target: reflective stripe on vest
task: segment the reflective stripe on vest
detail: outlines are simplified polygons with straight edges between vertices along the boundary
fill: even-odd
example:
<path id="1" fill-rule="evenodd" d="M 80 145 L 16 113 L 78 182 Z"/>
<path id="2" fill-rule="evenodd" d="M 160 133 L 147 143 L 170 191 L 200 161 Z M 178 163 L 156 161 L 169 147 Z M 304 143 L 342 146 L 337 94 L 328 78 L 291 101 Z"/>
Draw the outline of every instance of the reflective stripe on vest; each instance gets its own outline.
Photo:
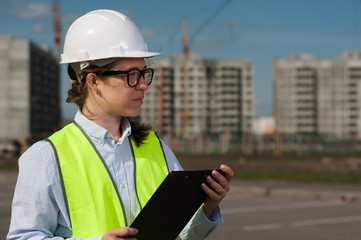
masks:
<path id="1" fill-rule="evenodd" d="M 53 147 L 57 159 L 60 175 L 62 179 L 63 189 L 71 222 L 74 237 L 88 238 L 101 235 L 112 229 L 128 226 L 120 196 L 118 192 L 115 184 L 103 159 L 91 141 L 82 129 L 75 123 L 71 123 L 47 139 Z M 164 179 L 168 172 L 167 164 L 159 140 L 154 132 L 150 132 L 149 136 L 145 142 L 140 147 L 136 147 L 132 140 L 132 150 L 136 176 L 135 177 L 136 193 L 141 206 L 145 204 Z M 151 182 L 149 178 L 156 178 Z"/>

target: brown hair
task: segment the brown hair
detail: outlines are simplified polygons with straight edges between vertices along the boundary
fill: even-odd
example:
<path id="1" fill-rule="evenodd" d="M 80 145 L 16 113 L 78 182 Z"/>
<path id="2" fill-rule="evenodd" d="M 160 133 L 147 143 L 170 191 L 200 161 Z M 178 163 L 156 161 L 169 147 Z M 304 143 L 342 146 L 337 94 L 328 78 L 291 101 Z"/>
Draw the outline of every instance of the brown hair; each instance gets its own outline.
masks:
<path id="1" fill-rule="evenodd" d="M 76 73 L 70 65 L 69 63 L 68 68 L 68 74 L 70 78 L 70 82 L 72 83 L 72 87 L 68 92 L 68 97 L 66 100 L 67 103 L 73 103 L 77 104 L 80 108 L 82 108 L 86 99 L 88 94 L 88 90 L 87 85 L 85 79 L 88 73 L 100 73 L 104 72 L 108 70 L 113 66 L 114 62 L 112 62 L 102 67 L 91 65 L 82 70 L 82 72 L 80 75 L 82 78 L 80 82 L 78 81 L 78 77 Z"/>
<path id="2" fill-rule="evenodd" d="M 138 147 L 142 144 L 143 144 L 146 139 L 148 136 L 151 129 L 151 128 L 149 125 L 143 124 L 135 118 L 126 118 L 129 120 L 131 127 L 131 134 L 130 136 L 134 141 Z"/>
<path id="3" fill-rule="evenodd" d="M 68 74 L 70 78 L 70 82 L 72 83 L 72 87 L 68 91 L 68 96 L 66 100 L 67 103 L 73 103 L 77 104 L 79 108 L 82 108 L 88 95 L 88 88 L 85 79 L 88 73 L 101 73 L 110 70 L 115 62 L 113 62 L 101 67 L 93 65 L 89 65 L 88 67 L 83 70 L 81 75 L 82 77 L 81 81 L 79 82 L 76 74 L 72 67 L 68 64 Z M 151 127 L 147 125 L 143 124 L 136 118 L 127 118 L 129 121 L 132 129 L 130 137 L 133 139 L 138 147 L 143 144 L 149 134 Z"/>

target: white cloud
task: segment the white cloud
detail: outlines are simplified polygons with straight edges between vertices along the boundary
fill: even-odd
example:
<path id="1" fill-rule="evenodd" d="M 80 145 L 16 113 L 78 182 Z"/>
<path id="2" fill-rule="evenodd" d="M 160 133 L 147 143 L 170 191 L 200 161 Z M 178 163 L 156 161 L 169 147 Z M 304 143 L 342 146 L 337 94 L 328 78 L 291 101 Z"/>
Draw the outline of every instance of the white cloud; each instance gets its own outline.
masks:
<path id="1" fill-rule="evenodd" d="M 152 38 L 156 36 L 162 32 L 161 28 L 157 27 L 159 28 L 145 28 L 141 29 L 142 35 L 143 33 L 144 38 Z"/>
<path id="2" fill-rule="evenodd" d="M 24 7 L 18 8 L 15 10 L 15 14 L 19 17 L 25 19 L 38 19 L 47 18 L 51 17 L 51 11 L 50 6 L 43 3 L 29 3 L 28 5 Z"/>
<path id="3" fill-rule="evenodd" d="M 42 33 L 46 32 L 46 29 L 43 24 L 39 23 L 37 24 L 35 24 L 32 28 L 33 32 L 38 33 Z"/>
<path id="4" fill-rule="evenodd" d="M 155 36 L 156 34 L 156 30 L 150 28 L 146 28 L 141 30 L 144 37 L 145 38 L 150 38 Z"/>

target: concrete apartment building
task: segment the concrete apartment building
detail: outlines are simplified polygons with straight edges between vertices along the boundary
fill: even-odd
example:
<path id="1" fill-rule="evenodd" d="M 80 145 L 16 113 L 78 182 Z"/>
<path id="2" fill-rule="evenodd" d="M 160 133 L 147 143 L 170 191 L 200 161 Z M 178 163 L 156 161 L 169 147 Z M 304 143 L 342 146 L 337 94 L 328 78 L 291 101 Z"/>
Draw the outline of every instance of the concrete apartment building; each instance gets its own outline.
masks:
<path id="1" fill-rule="evenodd" d="M 188 70 L 189 80 L 188 85 L 184 78 L 184 62 L 183 55 L 172 55 L 167 59 L 161 59 L 151 60 L 151 67 L 155 68 L 155 75 L 153 83 L 146 93 L 145 101 L 142 107 L 141 119 L 146 119 L 146 122 L 151 122 L 154 129 L 163 136 L 178 136 L 194 138 L 203 134 L 238 134 L 252 131 L 253 107 L 253 64 L 251 60 L 241 59 L 226 59 L 208 60 L 197 54 L 190 54 L 188 62 Z"/>
<path id="2" fill-rule="evenodd" d="M 341 56 L 331 59 L 317 59 L 311 55 L 306 55 L 292 56 L 286 59 L 276 59 L 274 62 L 274 98 L 275 120 L 278 133 L 295 134 L 316 134 L 331 137 L 349 139 L 357 139 L 361 137 L 361 117 L 360 113 L 361 105 L 361 52 L 355 51 L 348 51 Z"/>
<path id="3" fill-rule="evenodd" d="M 58 126 L 60 121 L 59 92 L 59 65 L 48 49 L 41 48 L 30 41 L 25 39 L 17 39 L 8 35 L 2 35 L 0 38 L 0 81 L 1 85 L 0 92 L 0 140 L 7 140 L 33 136 L 41 133 L 54 131 Z"/>

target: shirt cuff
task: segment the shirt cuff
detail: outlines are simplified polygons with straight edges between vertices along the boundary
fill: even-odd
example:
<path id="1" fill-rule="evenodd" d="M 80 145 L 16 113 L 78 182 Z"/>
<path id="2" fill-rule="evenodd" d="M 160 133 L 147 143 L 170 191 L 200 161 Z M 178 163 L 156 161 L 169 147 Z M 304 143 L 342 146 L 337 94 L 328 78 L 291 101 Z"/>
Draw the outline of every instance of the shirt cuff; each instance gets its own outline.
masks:
<path id="1" fill-rule="evenodd" d="M 210 220 L 205 214 L 203 208 L 203 206 L 202 205 L 196 214 L 202 215 L 203 217 L 201 218 L 205 219 L 206 222 L 211 223 L 218 225 L 222 224 L 223 222 L 223 218 L 220 209 L 219 205 L 212 213 L 210 217 Z"/>
<path id="2" fill-rule="evenodd" d="M 191 220 L 183 230 L 182 232 L 177 239 L 177 240 L 182 239 L 190 240 L 197 239 L 203 239 L 210 235 L 217 227 L 223 223 L 223 218 L 219 207 L 218 207 L 213 211 L 211 215 L 211 219 L 208 219 L 205 213 L 204 214 L 203 206 L 201 206 L 197 211 Z"/>

